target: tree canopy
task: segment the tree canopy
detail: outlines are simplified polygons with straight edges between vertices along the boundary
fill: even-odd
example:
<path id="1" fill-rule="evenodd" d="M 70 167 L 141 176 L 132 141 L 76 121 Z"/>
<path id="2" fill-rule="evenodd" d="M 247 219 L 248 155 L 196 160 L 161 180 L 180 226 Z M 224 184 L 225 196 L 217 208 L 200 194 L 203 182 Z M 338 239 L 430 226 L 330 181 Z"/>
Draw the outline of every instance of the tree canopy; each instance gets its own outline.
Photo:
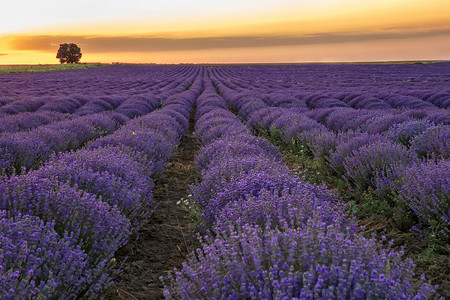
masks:
<path id="1" fill-rule="evenodd" d="M 58 50 L 56 58 L 58 58 L 59 59 L 61 64 L 66 63 L 78 63 L 80 60 L 82 56 L 81 50 L 76 44 L 72 43 L 62 43 L 64 44 L 60 44 L 59 50 Z"/>

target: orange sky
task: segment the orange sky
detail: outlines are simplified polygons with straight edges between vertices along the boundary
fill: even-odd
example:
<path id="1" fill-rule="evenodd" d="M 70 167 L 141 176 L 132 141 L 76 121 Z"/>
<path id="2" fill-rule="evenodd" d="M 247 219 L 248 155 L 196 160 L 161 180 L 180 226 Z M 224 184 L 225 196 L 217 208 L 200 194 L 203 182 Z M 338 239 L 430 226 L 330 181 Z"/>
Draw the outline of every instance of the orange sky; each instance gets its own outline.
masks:
<path id="1" fill-rule="evenodd" d="M 82 62 L 184 63 L 281 62 L 419 60 L 450 60 L 450 0 L 375 0 L 243 0 L 213 1 L 199 0 L 187 1 L 181 0 L 151 1 L 128 0 L 126 8 L 122 3 L 103 0 L 81 1 L 79 9 L 63 15 L 58 9 L 64 11 L 65 7 L 55 7 L 50 0 L 40 0 L 41 4 L 24 11 L 24 2 L 37 3 L 31 0 L 17 0 L 6 10 L 11 17 L 0 19 L 0 64 L 57 63 L 56 53 L 60 43 L 73 42 L 79 45 L 83 52 Z"/>

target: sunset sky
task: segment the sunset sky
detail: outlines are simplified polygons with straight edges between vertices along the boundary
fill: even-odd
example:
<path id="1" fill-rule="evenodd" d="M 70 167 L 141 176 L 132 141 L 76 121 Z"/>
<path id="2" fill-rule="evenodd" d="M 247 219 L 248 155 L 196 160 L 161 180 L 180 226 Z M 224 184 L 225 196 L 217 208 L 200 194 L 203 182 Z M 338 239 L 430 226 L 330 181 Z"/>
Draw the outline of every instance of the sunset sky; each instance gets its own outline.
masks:
<path id="1" fill-rule="evenodd" d="M 237 0 L 167 0 L 161 1 L 145 0 L 77 0 L 73 1 L 33 0 L 15 0 L 2 3 L 0 14 L 0 64 L 38 64 L 57 63 L 56 54 L 60 43 L 71 42 L 78 44 L 83 52 L 82 62 L 179 63 L 261 63 L 408 60 L 450 60 L 450 0 Z"/>

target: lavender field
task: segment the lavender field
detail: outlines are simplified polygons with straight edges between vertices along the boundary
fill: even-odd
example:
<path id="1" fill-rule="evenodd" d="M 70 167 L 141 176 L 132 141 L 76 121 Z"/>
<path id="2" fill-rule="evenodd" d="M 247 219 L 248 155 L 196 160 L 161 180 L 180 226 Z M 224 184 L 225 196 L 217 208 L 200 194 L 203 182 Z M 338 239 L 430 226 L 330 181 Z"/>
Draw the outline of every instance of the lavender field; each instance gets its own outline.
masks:
<path id="1" fill-rule="evenodd" d="M 450 92 L 450 63 L 412 64 L 174 65 L 118 65 L 76 70 L 0 75 L 0 299 L 123 299 L 122 295 L 143 299 L 425 299 L 450 296 Z M 179 239 L 185 248 L 177 253 L 179 263 L 170 260 L 163 263 L 159 244 L 144 235 L 163 206 L 155 195 L 161 189 L 172 206 L 167 211 L 180 209 L 193 228 L 168 234 L 166 245 Z M 135 245 L 149 242 L 156 247 L 143 258 L 151 267 L 124 275 L 133 263 L 122 261 L 122 257 L 135 255 Z M 178 182 L 168 170 L 176 162 L 187 183 L 179 194 L 169 194 Z M 138 281 L 152 277 L 153 293 L 139 291 Z M 171 222 L 167 213 L 154 226 Z M 196 147 L 186 148 L 186 139 L 191 139 Z M 192 167 L 181 157 L 192 156 Z"/>

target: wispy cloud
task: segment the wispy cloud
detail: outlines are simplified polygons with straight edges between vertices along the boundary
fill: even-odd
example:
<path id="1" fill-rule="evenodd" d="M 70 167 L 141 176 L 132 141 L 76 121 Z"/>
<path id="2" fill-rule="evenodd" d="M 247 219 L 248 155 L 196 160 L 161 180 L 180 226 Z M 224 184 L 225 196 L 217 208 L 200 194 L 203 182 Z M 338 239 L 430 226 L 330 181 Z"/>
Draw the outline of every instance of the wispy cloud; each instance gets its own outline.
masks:
<path id="1" fill-rule="evenodd" d="M 235 36 L 233 37 L 225 36 L 193 38 L 175 38 L 151 36 L 140 36 L 132 37 L 120 36 L 94 37 L 88 36 L 52 35 L 20 36 L 10 37 L 10 46 L 12 50 L 24 50 L 43 51 L 48 52 L 57 50 L 60 43 L 69 42 L 77 43 L 82 49 L 82 51 L 88 51 L 92 53 L 111 52 L 146 52 L 169 51 L 210 49 L 244 48 L 253 47 L 283 46 L 345 43 L 363 41 L 390 39 L 403 39 L 440 36 L 446 36 L 450 35 L 450 29 L 436 29 L 438 30 L 400 32 L 392 31 L 385 31 L 374 33 L 324 33 L 296 36 Z"/>
<path id="2" fill-rule="evenodd" d="M 0 57 L 1 56 L 9 55 L 7 53 L 0 53 Z"/>

